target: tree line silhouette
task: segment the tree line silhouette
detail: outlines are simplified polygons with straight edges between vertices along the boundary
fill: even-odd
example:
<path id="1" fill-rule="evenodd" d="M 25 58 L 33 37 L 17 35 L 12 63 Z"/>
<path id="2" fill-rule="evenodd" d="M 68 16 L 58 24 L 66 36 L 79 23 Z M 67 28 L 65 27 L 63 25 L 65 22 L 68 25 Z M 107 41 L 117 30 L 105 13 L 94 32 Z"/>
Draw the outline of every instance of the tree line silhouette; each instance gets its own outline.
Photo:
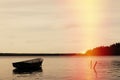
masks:
<path id="1" fill-rule="evenodd" d="M 86 51 L 86 55 L 99 56 L 109 55 L 113 55 L 117 56 L 120 55 L 120 43 L 117 43 L 113 44 L 109 46 L 102 46 L 94 48 L 90 50 Z"/>

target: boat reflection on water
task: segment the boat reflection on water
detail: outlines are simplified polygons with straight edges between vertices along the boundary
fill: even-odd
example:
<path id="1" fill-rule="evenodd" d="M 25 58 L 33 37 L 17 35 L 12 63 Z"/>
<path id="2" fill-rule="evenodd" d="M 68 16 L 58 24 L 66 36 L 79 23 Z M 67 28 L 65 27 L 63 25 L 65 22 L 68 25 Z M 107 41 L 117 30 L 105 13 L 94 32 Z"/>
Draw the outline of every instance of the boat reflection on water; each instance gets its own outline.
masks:
<path id="1" fill-rule="evenodd" d="M 42 76 L 43 69 L 42 71 L 42 67 L 34 69 L 14 69 L 13 72 L 13 80 L 34 80 L 38 79 L 41 80 L 43 75 Z"/>
<path id="2" fill-rule="evenodd" d="M 42 67 L 38 67 L 40 68 L 28 69 L 15 69 L 13 70 L 13 74 L 31 74 L 37 72 L 42 72 L 42 70 L 43 72 Z"/>

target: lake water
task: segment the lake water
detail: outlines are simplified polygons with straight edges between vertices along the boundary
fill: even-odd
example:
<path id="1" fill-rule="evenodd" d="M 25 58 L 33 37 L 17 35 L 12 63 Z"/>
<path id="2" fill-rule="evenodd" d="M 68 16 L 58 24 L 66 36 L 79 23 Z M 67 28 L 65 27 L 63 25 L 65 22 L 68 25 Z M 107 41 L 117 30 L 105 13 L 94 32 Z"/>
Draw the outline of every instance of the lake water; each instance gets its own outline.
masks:
<path id="1" fill-rule="evenodd" d="M 120 80 L 120 57 L 112 56 L 113 57 L 108 56 L 104 57 L 83 57 L 71 56 L 67 57 L 63 56 L 55 57 L 41 57 L 44 59 L 42 67 L 42 69 L 37 71 L 34 71 L 30 73 L 29 72 L 23 73 L 14 73 L 14 67 L 12 66 L 12 62 L 20 61 L 30 59 L 37 58 L 41 56 L 33 57 L 15 57 L 9 56 L 11 57 L 0 57 L 0 80 Z M 97 63 L 95 69 L 90 69 L 90 63 L 91 59 L 93 64 L 97 61 Z"/>

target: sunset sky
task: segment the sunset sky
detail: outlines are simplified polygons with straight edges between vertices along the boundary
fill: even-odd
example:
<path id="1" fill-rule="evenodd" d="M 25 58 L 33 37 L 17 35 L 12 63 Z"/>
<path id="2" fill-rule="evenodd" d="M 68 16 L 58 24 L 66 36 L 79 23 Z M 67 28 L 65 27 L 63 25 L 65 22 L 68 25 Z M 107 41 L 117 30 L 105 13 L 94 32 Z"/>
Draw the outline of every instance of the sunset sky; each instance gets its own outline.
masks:
<path id="1" fill-rule="evenodd" d="M 52 53 L 59 52 L 57 53 L 72 52 L 84 52 L 89 49 L 99 46 L 104 45 L 109 45 L 120 41 L 120 0 L 0 0 L 0 52 L 33 52 L 44 53 L 42 52 Z"/>

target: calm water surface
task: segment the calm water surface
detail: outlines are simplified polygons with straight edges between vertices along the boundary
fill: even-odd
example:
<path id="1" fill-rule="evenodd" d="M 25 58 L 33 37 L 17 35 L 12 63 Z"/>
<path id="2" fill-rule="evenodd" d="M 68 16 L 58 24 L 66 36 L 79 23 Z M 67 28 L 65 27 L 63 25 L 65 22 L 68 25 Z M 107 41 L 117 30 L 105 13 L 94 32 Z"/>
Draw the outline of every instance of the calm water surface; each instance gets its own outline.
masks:
<path id="1" fill-rule="evenodd" d="M 120 57 L 101 57 L 77 57 L 73 56 L 69 57 L 41 57 L 45 59 L 44 60 L 43 64 L 42 69 L 36 71 L 30 72 L 20 73 L 16 73 L 15 74 L 14 69 L 12 65 L 12 62 L 24 60 L 36 58 L 40 57 L 39 56 L 37 57 L 0 57 L 0 80 L 120 80 Z M 97 60 L 97 64 L 95 69 L 90 69 L 90 62 L 92 59 L 93 65 Z"/>

